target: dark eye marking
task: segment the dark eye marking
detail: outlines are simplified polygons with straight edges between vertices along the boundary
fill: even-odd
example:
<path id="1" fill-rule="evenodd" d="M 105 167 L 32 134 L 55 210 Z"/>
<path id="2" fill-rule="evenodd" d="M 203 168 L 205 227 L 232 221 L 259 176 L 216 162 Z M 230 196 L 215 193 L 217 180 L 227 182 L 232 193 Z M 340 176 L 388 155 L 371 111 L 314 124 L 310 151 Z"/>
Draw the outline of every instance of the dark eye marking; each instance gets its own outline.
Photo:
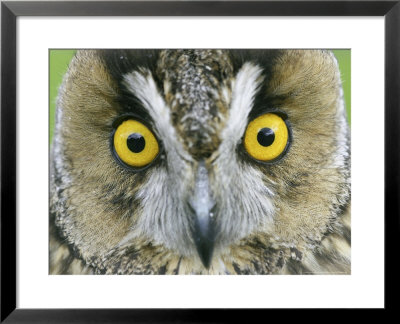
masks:
<path id="1" fill-rule="evenodd" d="M 130 151 L 134 152 L 135 153 L 139 153 L 143 151 L 145 147 L 145 140 L 141 133 L 133 133 L 127 137 L 127 145 Z"/>
<path id="2" fill-rule="evenodd" d="M 259 144 L 265 147 L 267 147 L 271 145 L 274 142 L 275 138 L 275 134 L 273 130 L 269 128 L 263 128 L 258 132 L 257 136 L 257 140 Z"/>

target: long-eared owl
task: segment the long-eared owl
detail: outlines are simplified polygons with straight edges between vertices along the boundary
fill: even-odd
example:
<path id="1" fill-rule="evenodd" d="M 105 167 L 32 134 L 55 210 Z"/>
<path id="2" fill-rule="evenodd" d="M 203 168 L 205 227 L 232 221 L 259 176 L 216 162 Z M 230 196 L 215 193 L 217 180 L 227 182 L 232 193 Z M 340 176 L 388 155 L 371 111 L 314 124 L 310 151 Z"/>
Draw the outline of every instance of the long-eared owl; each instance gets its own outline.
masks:
<path id="1" fill-rule="evenodd" d="M 168 50 L 78 50 L 69 67 L 58 94 L 55 134 L 51 148 L 50 183 L 50 274 L 309 274 L 350 273 L 350 132 L 346 117 L 338 65 L 333 53 L 323 50 L 235 50 L 176 49 Z"/>

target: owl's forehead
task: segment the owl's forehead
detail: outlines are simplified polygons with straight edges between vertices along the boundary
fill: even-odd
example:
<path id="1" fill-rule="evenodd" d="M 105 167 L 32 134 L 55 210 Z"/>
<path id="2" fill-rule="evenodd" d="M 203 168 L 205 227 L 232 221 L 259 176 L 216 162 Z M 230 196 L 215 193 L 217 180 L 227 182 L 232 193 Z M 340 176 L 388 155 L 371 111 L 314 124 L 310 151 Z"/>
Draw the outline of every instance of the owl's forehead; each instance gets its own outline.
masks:
<path id="1" fill-rule="evenodd" d="M 166 50 L 161 52 L 157 64 L 157 68 L 156 72 L 158 77 L 163 83 L 164 94 L 168 101 L 173 102 L 172 108 L 175 112 L 178 108 L 182 111 L 196 109 L 203 112 L 211 110 L 213 103 L 221 97 L 221 92 L 224 87 L 230 89 L 230 84 L 234 76 L 232 62 L 227 52 L 219 50 Z"/>
<path id="2" fill-rule="evenodd" d="M 231 89 L 234 73 L 232 62 L 227 52 L 220 50 L 166 50 L 161 52 L 157 64 L 156 74 L 162 82 L 164 98 L 171 112 L 173 126 L 177 129 L 178 134 L 191 154 L 200 156 L 209 155 L 220 145 L 220 136 L 219 131 L 222 127 L 226 118 L 231 96 Z"/>
<path id="3" fill-rule="evenodd" d="M 231 77 L 233 72 L 233 63 L 228 52 L 223 50 L 205 49 L 194 49 L 190 50 L 161 50 L 157 61 L 157 65 L 160 70 L 158 72 L 164 77 L 174 79 L 178 82 L 182 79 L 189 77 L 199 76 L 216 78 L 220 80 L 227 77 Z"/>

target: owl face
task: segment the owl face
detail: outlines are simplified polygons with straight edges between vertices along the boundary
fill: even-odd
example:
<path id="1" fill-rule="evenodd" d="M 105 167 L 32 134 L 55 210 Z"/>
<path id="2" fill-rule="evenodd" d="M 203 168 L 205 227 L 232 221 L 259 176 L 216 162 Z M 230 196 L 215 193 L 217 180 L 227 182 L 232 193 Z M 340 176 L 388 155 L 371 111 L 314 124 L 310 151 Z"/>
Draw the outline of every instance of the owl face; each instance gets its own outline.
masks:
<path id="1" fill-rule="evenodd" d="M 286 250 L 302 254 L 318 245 L 329 232 L 338 227 L 339 217 L 349 204 L 350 171 L 349 134 L 343 105 L 339 71 L 335 58 L 330 52 L 313 50 L 139 50 L 98 50 L 94 51 L 79 51 L 71 63 L 58 97 L 56 129 L 52 152 L 51 207 L 58 229 L 78 256 L 101 273 L 137 273 L 170 272 L 180 267 L 187 273 L 230 273 L 242 269 L 257 269 L 262 273 L 274 273 L 284 266 Z"/>

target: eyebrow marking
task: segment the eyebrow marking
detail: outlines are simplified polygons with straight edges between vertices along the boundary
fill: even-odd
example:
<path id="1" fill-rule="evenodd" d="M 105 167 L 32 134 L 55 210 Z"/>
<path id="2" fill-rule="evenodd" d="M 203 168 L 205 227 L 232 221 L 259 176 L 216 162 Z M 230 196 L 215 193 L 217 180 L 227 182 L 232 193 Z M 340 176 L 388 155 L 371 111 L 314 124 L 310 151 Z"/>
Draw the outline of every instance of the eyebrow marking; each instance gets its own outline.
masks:
<path id="1" fill-rule="evenodd" d="M 233 87 L 231 105 L 229 111 L 229 116 L 225 128 L 222 132 L 221 137 L 222 137 L 221 150 L 231 150 L 232 146 L 235 146 L 242 137 L 247 126 L 248 121 L 248 117 L 253 107 L 255 96 L 264 78 L 261 76 L 262 70 L 260 67 L 251 63 L 245 63 L 239 71 L 236 76 Z M 223 147 L 227 145 L 230 147 Z"/>
<path id="2" fill-rule="evenodd" d="M 132 93 L 141 103 L 143 107 L 148 113 L 152 119 L 156 129 L 154 129 L 155 132 L 163 142 L 165 148 L 167 152 L 179 154 L 178 155 L 182 158 L 188 161 L 192 160 L 191 156 L 185 151 L 177 136 L 176 131 L 172 124 L 171 117 L 171 113 L 170 109 L 159 92 L 155 81 L 150 71 L 143 68 L 139 71 L 134 71 L 123 76 L 123 83 L 126 87 L 128 91 Z"/>

